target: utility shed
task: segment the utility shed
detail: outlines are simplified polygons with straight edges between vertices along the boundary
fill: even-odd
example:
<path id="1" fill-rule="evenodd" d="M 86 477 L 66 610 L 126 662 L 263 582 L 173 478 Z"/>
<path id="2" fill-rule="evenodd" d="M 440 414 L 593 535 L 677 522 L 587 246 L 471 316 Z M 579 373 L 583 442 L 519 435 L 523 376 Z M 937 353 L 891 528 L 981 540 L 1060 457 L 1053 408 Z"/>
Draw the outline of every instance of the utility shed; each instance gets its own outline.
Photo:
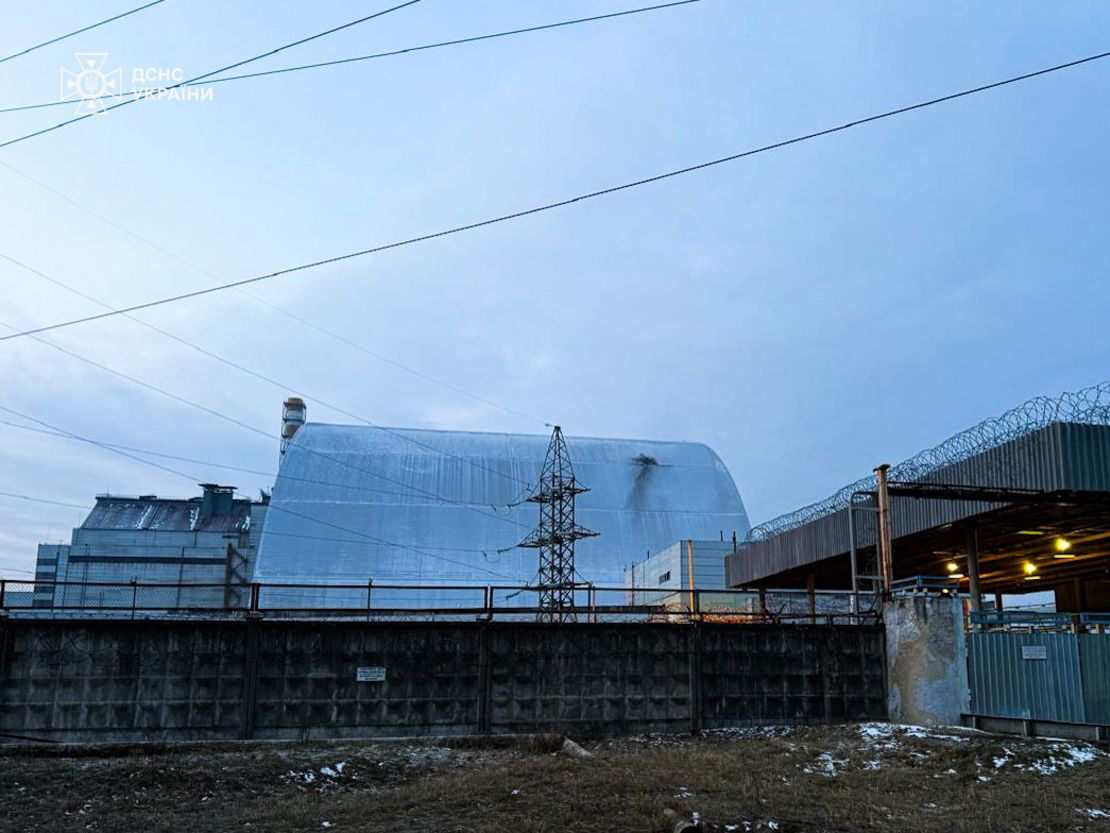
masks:
<path id="1" fill-rule="evenodd" d="M 321 584 L 445 583 L 523 585 L 536 579 L 536 551 L 516 547 L 537 524 L 538 507 L 526 500 L 541 471 L 550 437 L 541 435 L 398 429 L 308 423 L 299 429 L 288 444 L 275 485 L 254 574 L 255 581 Z M 567 443 L 578 483 L 591 489 L 577 498 L 577 522 L 600 535 L 577 543 L 576 563 L 581 579 L 599 586 L 621 587 L 626 565 L 684 539 L 719 539 L 747 533 L 748 521 L 740 495 L 726 467 L 710 448 L 698 443 L 568 437 Z M 306 590 L 303 601 L 306 605 L 319 595 Z"/>
<path id="2" fill-rule="evenodd" d="M 210 589 L 163 591 L 190 595 L 165 599 L 166 603 L 225 606 L 225 585 L 242 585 L 249 582 L 266 508 L 265 503 L 234 498 L 234 488 L 202 483 L 203 495 L 195 498 L 160 498 L 152 495 L 134 496 L 101 495 L 81 526 L 73 530 L 70 545 L 39 545 L 36 573 L 35 607 L 52 607 L 64 605 L 110 603 L 112 599 L 99 599 L 97 594 L 113 593 L 127 595 L 124 589 L 96 587 L 97 582 L 125 584 L 133 579 L 144 584 L 211 585 Z"/>
<path id="3" fill-rule="evenodd" d="M 683 540 L 675 543 L 625 570 L 625 586 L 631 589 L 648 588 L 689 589 L 692 571 L 694 587 L 707 590 L 726 588 L 724 571 L 725 557 L 733 551 L 732 542 L 691 540 Z"/>

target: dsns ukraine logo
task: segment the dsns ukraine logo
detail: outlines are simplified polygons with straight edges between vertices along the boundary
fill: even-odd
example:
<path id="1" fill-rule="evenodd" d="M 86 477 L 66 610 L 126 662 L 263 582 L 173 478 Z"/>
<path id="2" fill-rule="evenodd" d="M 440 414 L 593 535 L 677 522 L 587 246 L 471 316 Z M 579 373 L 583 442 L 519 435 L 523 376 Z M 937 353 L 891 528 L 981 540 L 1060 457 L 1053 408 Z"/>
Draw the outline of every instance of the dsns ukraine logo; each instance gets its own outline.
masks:
<path id="1" fill-rule="evenodd" d="M 108 53 L 76 53 L 75 57 L 80 68 L 77 72 L 61 69 L 61 101 L 78 99 L 77 114 L 94 114 L 102 112 L 105 108 L 104 98 L 115 98 L 122 90 L 122 69 L 116 69 L 105 73 L 103 69 Z"/>

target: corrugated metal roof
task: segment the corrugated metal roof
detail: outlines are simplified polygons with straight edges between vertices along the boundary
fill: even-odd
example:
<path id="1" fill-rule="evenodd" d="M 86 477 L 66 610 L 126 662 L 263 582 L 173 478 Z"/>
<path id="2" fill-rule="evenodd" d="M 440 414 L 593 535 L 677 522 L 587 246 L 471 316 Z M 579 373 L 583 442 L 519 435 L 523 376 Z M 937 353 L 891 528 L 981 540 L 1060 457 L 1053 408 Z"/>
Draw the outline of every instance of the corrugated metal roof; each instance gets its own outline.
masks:
<path id="1" fill-rule="evenodd" d="M 1110 426 L 1056 422 L 922 475 L 921 482 L 1032 489 L 1044 491 L 1071 490 L 1110 491 Z M 841 509 L 817 515 L 804 523 L 790 526 L 766 538 L 746 543 L 727 562 L 727 581 L 731 587 L 762 581 L 769 576 L 849 552 L 848 509 Z M 997 507 L 998 504 L 962 501 L 894 500 L 891 506 L 891 528 L 895 538 L 961 520 Z M 874 514 L 859 511 L 856 516 L 858 546 L 873 545 L 876 539 Z"/>
<path id="2" fill-rule="evenodd" d="M 255 574 L 256 581 L 359 582 L 443 582 L 526 583 L 536 576 L 536 552 L 513 548 L 536 525 L 538 506 L 522 501 L 538 478 L 550 438 L 546 436 L 308 424 L 296 434 L 282 462 L 263 531 Z M 696 443 L 584 438 L 566 439 L 578 481 L 592 490 L 577 499 L 577 521 L 601 535 L 578 543 L 576 563 L 583 578 L 600 585 L 621 586 L 624 567 L 683 538 L 708 539 L 747 533 L 748 521 L 741 499 L 727 468 L 709 447 Z"/>
<path id="3" fill-rule="evenodd" d="M 248 500 L 238 500 L 233 503 L 230 512 L 210 517 L 201 517 L 201 499 L 122 498 L 110 496 L 98 496 L 96 504 L 82 524 L 80 529 L 115 530 L 196 531 L 203 532 L 240 532 L 248 529 L 252 503 Z"/>

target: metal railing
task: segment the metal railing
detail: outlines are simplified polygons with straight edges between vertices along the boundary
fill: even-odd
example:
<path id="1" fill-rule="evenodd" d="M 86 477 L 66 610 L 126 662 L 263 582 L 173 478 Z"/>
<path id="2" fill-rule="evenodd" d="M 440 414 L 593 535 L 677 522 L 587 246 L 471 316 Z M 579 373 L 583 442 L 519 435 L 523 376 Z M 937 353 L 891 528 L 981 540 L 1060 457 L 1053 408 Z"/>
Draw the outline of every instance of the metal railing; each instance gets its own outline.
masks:
<path id="1" fill-rule="evenodd" d="M 0 615 L 15 617 L 60 618 L 195 619 L 206 620 L 249 619 L 278 619 L 387 621 L 391 620 L 532 621 L 541 613 L 539 588 L 530 586 L 485 585 L 268 583 L 206 584 L 0 579 Z M 853 612 L 850 591 L 776 590 L 772 591 L 602 587 L 579 583 L 573 587 L 573 619 L 579 622 L 609 622 L 622 621 L 811 624 L 857 624 L 878 622 L 880 616 L 869 596 L 858 612 Z"/>
<path id="2" fill-rule="evenodd" d="M 1102 612 L 1053 612 L 1022 610 L 1002 610 L 970 611 L 969 616 L 970 623 L 984 630 L 1023 632 L 1089 632 L 1102 634 L 1110 632 L 1110 613 Z"/>

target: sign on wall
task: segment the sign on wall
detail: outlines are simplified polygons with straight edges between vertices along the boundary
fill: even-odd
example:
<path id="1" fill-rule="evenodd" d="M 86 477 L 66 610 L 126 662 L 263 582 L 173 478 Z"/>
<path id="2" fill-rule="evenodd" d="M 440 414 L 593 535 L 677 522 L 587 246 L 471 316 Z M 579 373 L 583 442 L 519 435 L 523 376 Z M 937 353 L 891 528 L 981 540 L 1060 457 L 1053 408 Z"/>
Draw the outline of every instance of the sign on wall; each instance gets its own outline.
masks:
<path id="1" fill-rule="evenodd" d="M 377 666 L 371 666 L 367 667 L 358 667 L 356 673 L 356 682 L 384 682 L 386 679 L 386 671 L 385 667 Z"/>
<path id="2" fill-rule="evenodd" d="M 1047 647 L 1044 645 L 1025 645 L 1021 648 L 1023 660 L 1047 660 Z"/>

